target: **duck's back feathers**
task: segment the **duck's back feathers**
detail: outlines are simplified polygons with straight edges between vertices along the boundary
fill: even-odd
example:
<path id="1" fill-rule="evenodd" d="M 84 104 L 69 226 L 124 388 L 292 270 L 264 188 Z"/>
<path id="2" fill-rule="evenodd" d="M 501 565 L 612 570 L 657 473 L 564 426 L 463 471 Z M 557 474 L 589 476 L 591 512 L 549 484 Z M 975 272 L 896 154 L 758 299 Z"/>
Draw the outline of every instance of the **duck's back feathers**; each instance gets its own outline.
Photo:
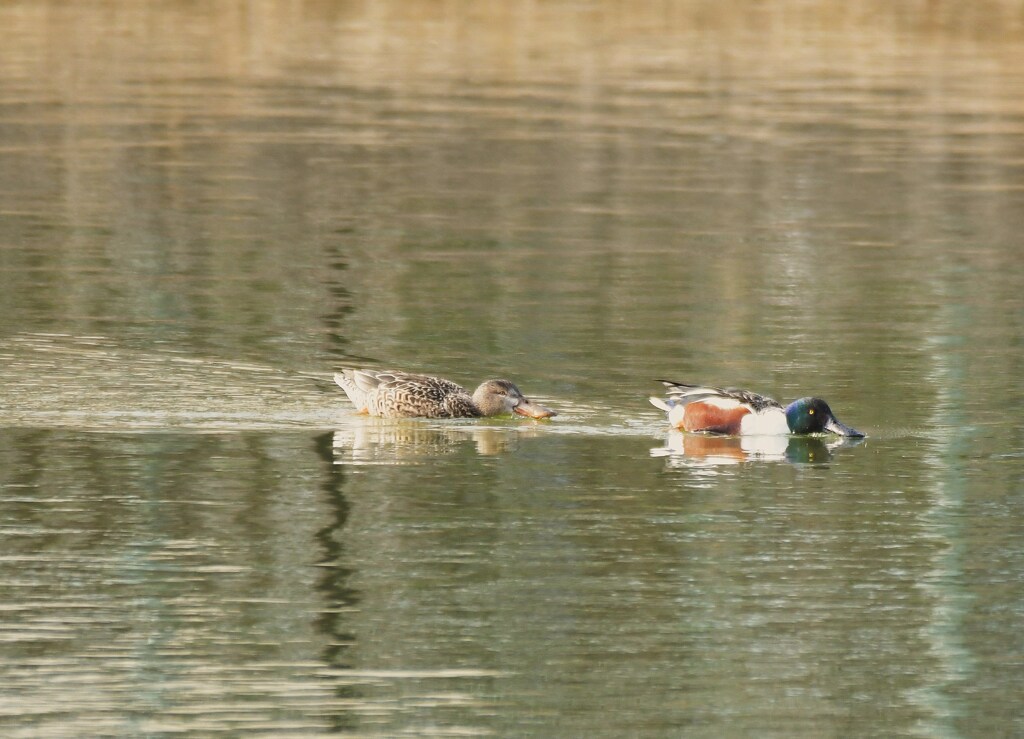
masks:
<path id="1" fill-rule="evenodd" d="M 344 390 L 358 410 L 371 415 L 387 417 L 430 417 L 434 418 L 477 417 L 481 416 L 469 393 L 461 386 L 444 378 L 398 372 L 357 369 L 346 369 L 335 375 L 335 380 Z"/>
<path id="2" fill-rule="evenodd" d="M 713 400 L 721 407 L 735 406 L 739 404 L 746 405 L 755 413 L 759 413 L 769 408 L 782 408 L 781 404 L 772 398 L 745 390 L 736 388 L 722 388 L 660 380 L 667 388 L 666 393 L 671 400 L 678 404 L 684 405 L 697 401 L 704 401 Z"/>

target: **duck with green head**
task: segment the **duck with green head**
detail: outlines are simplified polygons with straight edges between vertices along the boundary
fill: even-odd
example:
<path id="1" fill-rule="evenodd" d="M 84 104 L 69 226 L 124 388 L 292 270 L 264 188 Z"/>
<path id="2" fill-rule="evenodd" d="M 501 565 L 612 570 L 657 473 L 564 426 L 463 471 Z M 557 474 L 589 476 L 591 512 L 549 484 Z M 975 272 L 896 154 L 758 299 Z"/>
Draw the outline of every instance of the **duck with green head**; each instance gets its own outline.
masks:
<path id="1" fill-rule="evenodd" d="M 769 435 L 831 433 L 848 437 L 864 437 L 863 433 L 841 423 L 824 400 L 814 397 L 801 398 L 784 407 L 774 399 L 747 391 L 733 388 L 725 389 L 715 387 L 680 383 L 662 380 L 667 389 L 665 398 L 651 397 L 649 402 L 668 413 L 669 423 L 681 431 L 715 433 L 733 435 Z"/>

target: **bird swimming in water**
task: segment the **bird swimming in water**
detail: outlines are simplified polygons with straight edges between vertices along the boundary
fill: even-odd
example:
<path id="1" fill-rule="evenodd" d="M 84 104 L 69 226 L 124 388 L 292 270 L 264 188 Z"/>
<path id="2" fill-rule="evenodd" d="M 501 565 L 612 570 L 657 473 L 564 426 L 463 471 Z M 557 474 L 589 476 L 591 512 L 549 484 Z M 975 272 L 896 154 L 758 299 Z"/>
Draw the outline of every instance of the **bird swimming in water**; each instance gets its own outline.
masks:
<path id="1" fill-rule="evenodd" d="M 345 392 L 360 413 L 389 418 L 417 417 L 428 418 L 474 418 L 513 413 L 537 419 L 547 418 L 557 415 L 554 411 L 531 401 L 510 381 L 501 379 L 486 380 L 471 394 L 463 387 L 447 379 L 409 373 L 346 368 L 334 375 L 334 380 Z"/>
<path id="2" fill-rule="evenodd" d="M 826 402 L 820 398 L 806 397 L 796 400 L 784 407 L 774 399 L 747 391 L 733 388 L 725 389 L 715 387 L 680 383 L 662 380 L 667 389 L 667 398 L 651 397 L 649 402 L 668 413 L 669 422 L 673 427 L 683 431 L 739 435 L 809 434 L 826 432 L 848 437 L 863 437 L 864 434 L 839 422 Z"/>

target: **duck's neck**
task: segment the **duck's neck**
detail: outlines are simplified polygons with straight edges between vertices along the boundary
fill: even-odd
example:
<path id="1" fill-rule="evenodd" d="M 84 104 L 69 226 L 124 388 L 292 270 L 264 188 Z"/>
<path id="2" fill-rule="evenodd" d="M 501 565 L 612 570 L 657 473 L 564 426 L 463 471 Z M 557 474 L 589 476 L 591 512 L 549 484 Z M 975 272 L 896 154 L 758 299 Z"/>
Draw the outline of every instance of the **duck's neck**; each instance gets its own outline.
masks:
<path id="1" fill-rule="evenodd" d="M 483 417 L 495 414 L 491 406 L 493 399 L 489 394 L 485 383 L 479 386 L 475 391 L 469 403 L 471 404 L 476 416 Z"/>

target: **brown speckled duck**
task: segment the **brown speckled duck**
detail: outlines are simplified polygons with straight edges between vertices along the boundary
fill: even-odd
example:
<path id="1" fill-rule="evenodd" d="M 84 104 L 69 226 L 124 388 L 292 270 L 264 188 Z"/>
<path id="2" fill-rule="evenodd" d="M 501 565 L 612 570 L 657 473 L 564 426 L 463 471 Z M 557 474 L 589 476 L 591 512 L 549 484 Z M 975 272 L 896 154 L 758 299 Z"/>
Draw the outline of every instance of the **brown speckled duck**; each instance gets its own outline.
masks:
<path id="1" fill-rule="evenodd" d="M 466 389 L 451 381 L 436 377 L 396 372 L 361 369 L 345 369 L 334 375 L 335 382 L 343 389 L 360 413 L 389 418 L 412 417 L 435 418 L 471 418 L 513 413 L 537 419 L 555 416 L 555 412 L 526 398 L 512 382 L 500 379 L 488 380 L 481 384 L 471 396 Z"/>

